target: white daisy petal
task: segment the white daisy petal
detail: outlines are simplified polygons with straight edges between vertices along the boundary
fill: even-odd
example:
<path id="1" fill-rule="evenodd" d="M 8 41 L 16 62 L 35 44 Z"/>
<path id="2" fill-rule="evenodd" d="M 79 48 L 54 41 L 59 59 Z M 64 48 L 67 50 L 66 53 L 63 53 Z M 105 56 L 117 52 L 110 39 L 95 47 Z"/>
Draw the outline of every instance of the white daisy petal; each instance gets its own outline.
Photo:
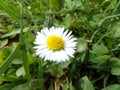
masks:
<path id="1" fill-rule="evenodd" d="M 50 34 L 50 30 L 49 32 L 48 28 L 44 28 L 46 29 L 41 30 L 41 34 L 42 33 L 46 36 L 48 36 Z"/>
<path id="2" fill-rule="evenodd" d="M 58 28 L 53 26 L 52 27 L 48 29 L 49 28 L 44 28 L 39 32 L 37 32 L 37 33 L 34 44 L 36 45 L 34 47 L 36 51 L 36 55 L 37 55 L 46 60 L 54 61 L 58 62 L 62 62 L 70 59 L 70 57 L 74 57 L 74 55 L 76 47 L 77 42 L 75 41 L 77 40 L 72 34 L 71 36 L 72 32 L 68 32 L 68 30 L 64 30 L 64 27 L 58 27 Z"/>
<path id="3" fill-rule="evenodd" d="M 74 37 L 70 34 L 72 34 L 72 31 L 68 33 L 65 37 L 65 39 L 71 38 Z M 71 35 L 71 36 L 70 37 L 70 35 Z"/>
<path id="4" fill-rule="evenodd" d="M 61 37 L 62 37 L 62 36 L 64 32 L 64 26 L 63 28 L 59 28 L 55 31 L 57 32 L 56 35 L 57 35 Z"/>
<path id="5" fill-rule="evenodd" d="M 73 57 L 74 52 L 75 54 L 75 49 L 70 48 L 66 48 L 65 50 L 66 54 L 72 57 Z"/>
<path id="6" fill-rule="evenodd" d="M 63 33 L 62 38 L 66 39 L 65 38 L 68 32 L 68 30 L 67 30 Z"/>

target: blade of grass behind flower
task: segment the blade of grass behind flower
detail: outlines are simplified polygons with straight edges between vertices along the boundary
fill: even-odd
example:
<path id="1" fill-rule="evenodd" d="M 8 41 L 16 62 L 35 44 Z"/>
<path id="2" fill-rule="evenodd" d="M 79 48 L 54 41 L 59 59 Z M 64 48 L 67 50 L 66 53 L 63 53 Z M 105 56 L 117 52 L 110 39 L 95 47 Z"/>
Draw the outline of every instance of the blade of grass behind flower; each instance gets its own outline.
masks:
<path id="1" fill-rule="evenodd" d="M 120 17 L 120 14 L 115 14 L 113 15 L 107 16 L 103 18 L 103 19 L 99 21 L 98 26 L 100 27 L 103 23 L 105 20 L 117 17 Z"/>
<path id="2" fill-rule="evenodd" d="M 19 16 L 18 18 L 14 11 L 7 6 L 3 0 L 0 0 L 0 6 L 4 11 L 5 9 L 6 13 L 8 13 L 10 16 L 11 17 L 18 22 L 19 22 Z"/>
<path id="3" fill-rule="evenodd" d="M 26 78 L 29 80 L 27 81 L 31 81 L 31 77 L 30 73 L 28 60 L 27 53 L 25 50 L 26 49 L 22 49 L 23 56 L 22 60 L 23 58 L 23 65 L 25 70 L 26 76 Z"/>
<path id="4" fill-rule="evenodd" d="M 20 44 L 21 50 L 23 54 L 23 58 L 22 56 L 23 61 L 23 65 L 26 73 L 26 77 L 28 80 L 29 82 L 31 80 L 31 76 L 30 73 L 28 60 L 27 55 L 27 51 L 26 50 L 24 38 L 25 38 L 27 37 L 24 37 L 23 32 L 23 23 L 22 25 L 23 21 L 22 18 L 23 20 L 22 16 L 23 2 L 23 0 L 21 0 L 20 4 L 19 2 L 21 8 L 20 9 Z"/>

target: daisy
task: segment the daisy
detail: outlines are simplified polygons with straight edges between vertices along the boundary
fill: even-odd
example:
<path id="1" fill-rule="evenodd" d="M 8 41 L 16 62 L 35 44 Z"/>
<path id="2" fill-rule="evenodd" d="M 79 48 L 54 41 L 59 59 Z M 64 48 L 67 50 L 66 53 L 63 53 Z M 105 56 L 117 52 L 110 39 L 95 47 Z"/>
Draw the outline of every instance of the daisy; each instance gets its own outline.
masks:
<path id="1" fill-rule="evenodd" d="M 37 32 L 37 33 L 34 44 L 37 46 L 34 47 L 36 51 L 36 55 L 40 56 L 40 57 L 45 59 L 46 60 L 54 61 L 58 62 L 65 61 L 70 59 L 70 57 L 75 57 L 72 55 L 74 55 L 76 47 L 77 41 L 76 43 L 76 39 L 72 34 L 71 36 L 72 32 L 68 32 L 68 30 L 66 30 L 62 27 L 57 27 L 59 28 L 52 26 L 54 27 L 48 28 L 44 28 L 39 32 Z"/>

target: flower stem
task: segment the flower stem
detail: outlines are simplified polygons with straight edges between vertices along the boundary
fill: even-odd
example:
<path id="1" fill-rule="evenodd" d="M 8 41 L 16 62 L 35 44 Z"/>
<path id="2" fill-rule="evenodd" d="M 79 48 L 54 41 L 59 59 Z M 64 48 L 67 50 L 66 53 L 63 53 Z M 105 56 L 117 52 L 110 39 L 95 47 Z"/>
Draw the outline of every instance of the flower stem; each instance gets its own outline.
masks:
<path id="1" fill-rule="evenodd" d="M 57 80 L 54 82 L 55 86 L 55 90 L 60 90 L 60 86 Z"/>

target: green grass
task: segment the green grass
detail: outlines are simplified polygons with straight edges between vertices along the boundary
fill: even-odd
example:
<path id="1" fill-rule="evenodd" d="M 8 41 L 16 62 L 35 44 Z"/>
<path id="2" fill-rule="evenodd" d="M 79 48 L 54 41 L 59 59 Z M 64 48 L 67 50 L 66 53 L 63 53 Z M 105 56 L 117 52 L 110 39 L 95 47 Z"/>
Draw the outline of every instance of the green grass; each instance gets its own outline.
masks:
<path id="1" fill-rule="evenodd" d="M 24 89 L 25 90 L 119 90 L 120 88 L 120 28 L 120 0 L 33 0 L 0 0 L 0 90 L 20 90 Z M 69 61 L 59 63 L 48 61 L 46 61 L 35 55 L 34 44 L 36 33 L 45 27 L 52 27 L 50 26 L 64 27 L 70 31 L 72 31 L 74 36 L 78 39 L 77 47 L 75 55 L 75 58 L 73 58 Z"/>

